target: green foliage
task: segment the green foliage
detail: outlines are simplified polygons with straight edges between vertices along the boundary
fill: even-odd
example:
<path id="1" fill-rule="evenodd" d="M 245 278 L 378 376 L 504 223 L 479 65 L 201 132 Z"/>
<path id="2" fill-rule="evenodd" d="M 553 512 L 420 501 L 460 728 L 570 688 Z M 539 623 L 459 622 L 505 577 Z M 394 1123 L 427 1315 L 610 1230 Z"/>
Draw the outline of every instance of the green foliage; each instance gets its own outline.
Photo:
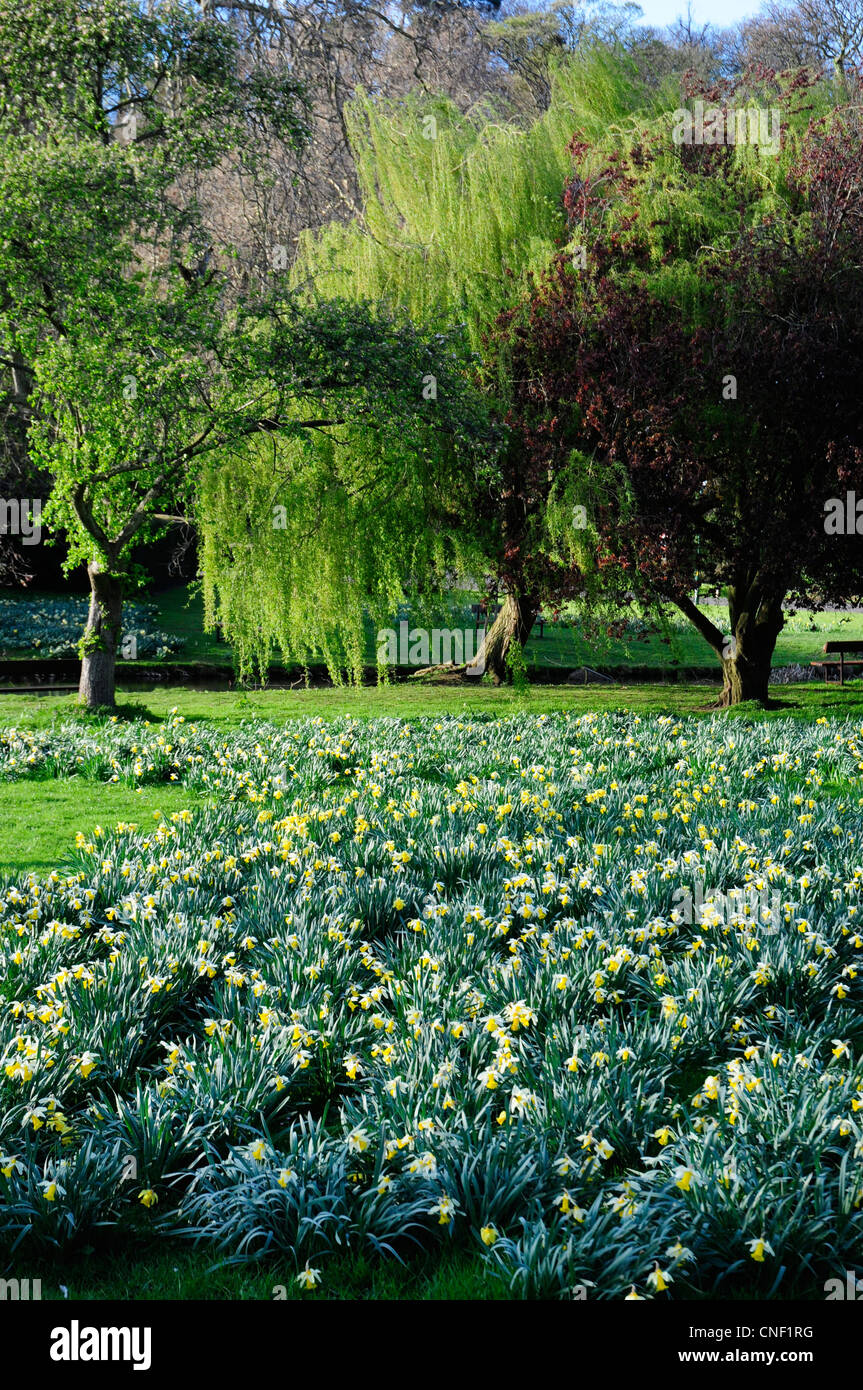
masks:
<path id="1" fill-rule="evenodd" d="M 510 677 L 514 692 L 518 695 L 524 696 L 529 692 L 530 684 L 527 673 L 527 668 L 522 645 L 516 641 L 512 641 L 509 645 L 505 659 L 507 668 L 510 673 Z"/>
<path id="2" fill-rule="evenodd" d="M 311 278 L 322 292 L 384 300 L 421 321 L 447 328 L 464 322 L 473 351 L 480 352 L 496 315 L 520 302 L 530 277 L 544 270 L 567 232 L 561 195 L 572 165 L 568 145 L 576 128 L 605 133 L 645 99 L 628 66 L 598 49 L 560 64 L 554 75 L 550 108 L 527 129 L 500 120 L 482 105 L 463 115 L 451 101 L 414 94 L 395 104 L 360 95 L 350 109 L 348 124 L 363 200 L 361 221 L 330 226 L 322 235 L 305 237 L 293 276 L 299 286 Z M 506 380 L 494 380 L 494 389 L 506 400 Z"/>
<path id="3" fill-rule="evenodd" d="M 217 614 L 232 638 L 242 672 L 265 671 L 275 644 L 288 658 L 307 664 L 321 654 L 336 679 L 343 671 L 359 681 L 365 660 L 362 642 L 364 608 L 382 623 L 403 595 L 403 579 L 422 531 L 420 491 L 406 487 L 403 507 L 395 525 L 392 514 L 384 517 L 378 504 L 389 483 L 386 474 L 376 479 L 377 467 L 392 457 L 346 427 L 292 446 L 251 446 L 242 466 L 229 471 L 213 467 L 202 480 L 201 501 L 205 620 L 210 625 Z M 368 466 L 368 487 L 340 474 L 336 453 L 351 441 Z M 444 557 L 428 553 L 421 558 L 429 570 Z"/>
<path id="4" fill-rule="evenodd" d="M 499 420 L 503 420 L 513 392 L 509 354 L 497 335 L 499 317 L 517 309 L 570 234 L 563 195 L 572 164 L 570 143 L 577 128 L 607 144 L 635 125 L 636 113 L 658 105 L 639 81 L 633 63 L 598 46 L 589 46 L 554 69 L 550 107 L 527 128 L 502 121 L 486 106 L 462 114 L 453 103 L 416 94 L 392 104 L 360 95 L 349 111 L 349 126 L 362 197 L 362 217 L 305 238 L 293 274 L 294 285 L 361 300 L 369 297 L 443 331 L 462 330 L 478 360 L 472 368 Z M 479 555 L 473 570 L 502 580 L 508 590 L 518 589 L 522 577 L 506 571 L 513 559 L 526 553 L 564 573 L 572 572 L 575 550 L 585 551 L 585 544 L 561 546 L 560 529 L 536 501 L 539 489 L 522 476 L 518 443 L 507 431 L 497 474 L 478 478 L 466 521 Z M 511 534 L 513 507 L 503 499 L 526 495 L 527 536 Z M 546 592 L 546 574 L 524 583 L 530 592 Z M 495 524 L 477 525 L 489 515 Z"/>
<path id="5" fill-rule="evenodd" d="M 303 102 L 284 65 L 252 62 L 232 24 L 174 3 L 147 14 L 129 0 L 83 8 L 61 0 L 28 0 L 22 16 L 0 3 L 0 37 L 9 37 L 9 52 L 0 68 L 0 273 L 7 291 L 0 307 L 0 336 L 22 361 L 30 384 L 30 446 L 34 461 L 55 479 L 44 523 L 69 535 L 68 568 L 95 560 L 111 580 L 133 578 L 132 547 L 157 536 L 169 520 L 202 519 L 206 616 L 235 640 L 241 675 L 264 668 L 274 641 L 301 655 L 317 640 L 333 669 L 357 673 L 363 601 L 378 606 L 396 593 L 396 549 L 412 525 L 409 543 L 401 548 L 401 574 L 412 565 L 420 582 L 449 562 L 466 467 L 493 467 L 495 448 L 480 402 L 465 382 L 463 342 L 456 334 L 425 341 L 422 332 L 363 303 L 308 298 L 302 308 L 278 280 L 245 294 L 233 293 L 225 271 L 238 247 L 220 240 L 194 195 L 194 180 L 231 155 L 250 179 L 266 180 L 267 136 L 294 147 L 304 138 Z M 455 481 L 442 505 L 426 467 L 420 489 L 413 487 L 437 432 Z M 355 480 L 333 461 L 344 428 L 369 464 L 354 502 Z M 383 497 L 411 491 L 401 527 L 385 526 L 373 513 Z M 390 562 L 375 574 L 370 551 L 358 562 L 344 523 Z M 442 538 L 420 546 L 418 507 L 441 519 Z M 288 506 L 291 527 L 279 536 L 271 526 L 273 505 Z M 32 102 L 33 120 L 21 131 L 20 108 Z M 257 445 L 278 436 L 273 453 Z"/>
<path id="6" fill-rule="evenodd" d="M 476 527 L 466 526 L 476 481 L 494 474 L 496 442 L 484 401 L 470 385 L 463 348 L 440 335 L 427 341 L 413 329 L 369 312 L 366 339 L 349 344 L 352 382 L 328 392 L 329 418 L 324 429 L 291 431 L 289 411 L 278 440 L 251 439 L 242 451 L 233 450 L 229 467 L 216 455 L 202 467 L 197 498 L 206 625 L 220 621 L 233 643 L 241 676 L 264 673 L 277 647 L 287 660 L 305 664 L 323 657 L 334 680 L 360 681 L 365 660 L 364 621 L 384 627 L 406 594 L 429 597 L 445 588 L 452 573 L 468 573 L 477 556 Z M 423 397 L 424 384 L 434 377 L 436 396 Z M 344 308 L 345 324 L 357 323 L 357 311 Z"/>
<path id="7" fill-rule="evenodd" d="M 189 468 L 216 425 L 229 434 L 239 415 L 236 328 L 219 297 L 220 281 L 205 268 L 215 249 L 194 198 L 177 194 L 189 172 L 210 169 L 247 137 L 249 125 L 265 125 L 290 144 L 304 138 L 299 93 L 282 69 L 249 71 L 233 28 L 175 2 L 146 13 L 128 0 L 82 5 L 64 0 L 26 0 L 23 5 L 0 4 L 0 209 L 0 265 L 5 291 L 0 311 L 0 336 L 25 367 L 30 383 L 30 446 L 34 461 L 55 479 L 44 521 L 69 536 L 68 567 L 98 558 L 107 571 L 125 572 L 131 543 L 151 538 L 161 528 L 154 514 L 190 501 Z M 244 356 L 261 366 L 249 333 Z"/>
<path id="8" fill-rule="evenodd" d="M 102 651 L 106 650 L 105 642 L 100 632 L 88 631 L 79 640 L 76 649 L 78 655 L 82 661 L 88 656 L 98 651 Z"/>
<path id="9" fill-rule="evenodd" d="M 4 0 L 0 10 L 0 117 L 6 128 L 28 122 L 33 128 L 62 127 L 74 133 L 83 145 L 93 138 L 108 143 L 115 127 L 134 113 L 147 133 L 146 146 L 160 149 L 166 163 L 204 168 L 248 135 L 250 126 L 275 125 L 290 141 L 299 142 L 306 134 L 300 91 L 285 69 L 276 65 L 256 66 L 238 81 L 242 56 L 236 28 L 203 17 L 188 0 L 169 0 L 147 9 L 130 5 L 127 0 Z"/>
<path id="10" fill-rule="evenodd" d="M 828 1278 L 859 1266 L 863 1197 L 860 1169 L 863 1025 L 859 963 L 860 720 L 813 723 L 524 713 L 504 719 L 304 720 L 282 729 L 253 719 L 231 732 L 183 722 L 7 732 L 0 743 L 0 777 L 35 780 L 90 759 L 93 776 L 185 783 L 216 801 L 151 824 L 93 831 L 52 874 L 9 880 L 0 887 L 0 1247 L 21 1260 L 103 1241 L 115 1250 L 186 1236 L 220 1259 L 245 1263 L 278 1255 L 293 1288 L 309 1266 L 332 1293 L 345 1249 L 366 1261 L 480 1255 L 504 1289 L 519 1298 L 621 1299 L 630 1288 L 654 1298 L 818 1296 Z"/>
<path id="11" fill-rule="evenodd" d="M 575 222 L 573 242 L 590 250 L 594 240 L 616 247 L 609 274 L 624 289 L 638 286 L 680 309 L 681 321 L 691 327 L 714 324 L 720 307 L 713 296 L 706 298 L 705 264 L 722 262 L 740 238 L 742 216 L 755 235 L 777 220 L 795 237 L 801 236 L 801 188 L 792 173 L 814 121 L 831 113 L 837 96 L 829 84 L 801 86 L 788 79 L 748 74 L 717 96 L 717 107 L 731 119 L 769 116 L 768 131 L 778 117 L 781 134 L 776 147 L 747 139 L 718 145 L 677 145 L 672 137 L 682 110 L 693 111 L 694 98 L 684 98 L 674 84 L 667 88 L 648 106 L 627 119 L 609 119 L 606 132 L 589 125 L 578 127 L 582 143 L 575 170 L 582 179 L 598 178 L 605 191 L 600 204 L 583 222 Z M 608 188 L 605 175 L 613 168 L 619 191 Z M 713 103 L 702 94 L 699 99 L 707 115 Z"/>

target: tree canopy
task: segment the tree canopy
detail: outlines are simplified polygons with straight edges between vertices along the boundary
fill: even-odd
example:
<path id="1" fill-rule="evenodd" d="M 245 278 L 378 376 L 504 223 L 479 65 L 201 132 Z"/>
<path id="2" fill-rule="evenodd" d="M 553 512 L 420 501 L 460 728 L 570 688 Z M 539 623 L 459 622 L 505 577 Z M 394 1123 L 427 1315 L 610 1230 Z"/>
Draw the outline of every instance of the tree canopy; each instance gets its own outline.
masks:
<path id="1" fill-rule="evenodd" d="M 767 146 L 759 125 L 757 142 L 676 144 L 668 117 L 645 123 L 609 153 L 577 136 L 567 202 L 572 239 L 528 304 L 508 314 L 503 329 L 507 356 L 514 352 L 517 399 L 509 424 L 521 434 L 533 477 L 554 477 L 561 488 L 598 475 L 608 486 L 590 518 L 601 585 L 674 603 L 690 618 L 724 664 L 726 702 L 766 697 L 772 651 L 783 622 L 785 600 L 840 601 L 859 594 L 863 572 L 857 546 L 825 532 L 825 503 L 859 478 L 863 452 L 863 270 L 863 146 L 858 109 L 803 75 L 784 79 L 757 73 L 720 91 L 690 93 L 733 122 L 735 112 L 775 111 L 780 117 L 781 142 Z M 731 631 L 723 631 L 699 611 L 689 595 L 698 578 L 728 592 Z M 585 251 L 583 266 L 573 258 L 573 245 Z"/>
<path id="2" fill-rule="evenodd" d="M 206 502 L 224 494 L 212 471 L 237 469 L 244 446 L 256 436 L 302 437 L 350 422 L 353 431 L 382 421 L 412 441 L 429 413 L 421 386 L 433 363 L 442 381 L 452 374 L 441 339 L 432 351 L 416 330 L 363 303 L 295 301 L 280 278 L 238 294 L 227 273 L 236 248 L 217 241 L 195 194 L 195 175 L 239 150 L 250 176 L 256 174 L 255 130 L 266 127 L 291 143 L 304 139 L 304 100 L 287 68 L 263 61 L 253 68 L 230 26 L 181 2 L 144 12 L 130 0 L 85 4 L 30 0 L 22 7 L 0 4 L 0 284 L 0 339 L 23 380 L 31 453 L 55 479 L 44 522 L 69 536 L 68 566 L 87 563 L 93 588 L 90 619 L 83 643 L 82 695 L 94 704 L 113 701 L 114 662 L 133 547 L 176 518 L 194 518 Z M 456 438 L 472 429 L 464 409 L 463 373 L 458 373 L 442 407 L 429 418 Z M 240 624 L 237 634 L 244 668 L 266 648 L 267 638 Z M 211 534 L 203 553 L 205 569 L 217 550 Z M 238 608 L 225 605 L 229 623 Z"/>
<path id="3" fill-rule="evenodd" d="M 290 7 L 86 0 L 0 1 L 0 348 L 32 463 L 53 479 L 44 524 L 69 536 L 68 565 L 87 564 L 92 596 L 81 691 L 91 703 L 111 698 L 123 593 L 135 579 L 134 547 L 182 521 L 197 528 L 208 623 L 221 622 L 243 675 L 264 671 L 275 650 L 303 663 L 322 653 L 334 677 L 360 678 L 365 620 L 385 621 L 405 597 L 422 604 L 471 575 L 504 595 L 503 612 L 485 639 L 484 661 L 500 679 L 510 644 L 524 641 L 541 606 L 576 597 L 610 605 L 631 595 L 684 610 L 724 662 L 728 700 L 763 690 L 786 598 L 842 598 L 859 578 L 811 515 L 824 485 L 838 493 L 859 465 L 858 369 L 860 132 L 848 64 L 779 77 L 768 67 L 716 81 L 726 57 L 684 27 L 651 72 L 628 6 L 554 7 L 538 16 L 506 10 L 482 32 L 511 75 L 531 71 L 536 115 L 506 119 L 500 91 L 487 82 L 474 105 L 395 82 L 395 97 L 362 92 L 336 112 L 350 148 L 353 217 L 302 234 L 295 259 L 267 211 L 285 153 L 307 150 L 319 117 L 294 70 Z M 697 576 L 729 588 L 732 632 L 721 633 L 688 597 Z M 395 46 L 429 35 L 430 17 L 415 6 L 393 32 Z M 723 133 L 689 142 L 693 105 L 712 106 Z M 230 216 L 218 215 L 216 189 L 246 189 Z M 681 87 L 677 55 L 704 51 Z M 802 382 L 810 408 L 796 410 Z"/>
<path id="4" fill-rule="evenodd" d="M 505 428 L 490 491 L 485 478 L 466 522 L 508 598 L 486 662 L 500 671 L 507 642 L 524 641 L 540 603 L 575 595 L 678 605 L 695 624 L 725 665 L 725 700 L 765 696 L 770 659 L 787 597 L 842 598 L 859 585 L 859 574 L 823 532 L 823 487 L 841 488 L 855 466 L 859 437 L 856 167 L 860 146 L 856 115 L 839 89 L 811 72 L 780 78 L 762 69 L 713 88 L 693 77 L 682 97 L 677 84 L 646 90 L 631 60 L 600 47 L 558 68 L 547 113 L 526 131 L 416 100 L 393 108 L 361 98 L 350 116 L 363 201 L 362 218 L 307 241 L 294 275 L 343 294 L 372 297 L 443 327 L 461 324 L 479 358 L 478 381 Z M 681 101 L 715 107 L 724 127 L 743 113 L 739 139 L 680 140 Z M 729 589 L 731 632 L 719 631 L 689 598 L 698 578 Z M 811 409 L 795 409 L 801 380 Z"/>
<path id="5" fill-rule="evenodd" d="M 533 524 L 540 518 L 520 486 L 518 439 L 504 424 L 514 394 L 510 368 L 489 340 L 501 313 L 519 303 L 568 237 L 563 192 L 570 165 L 568 148 L 575 113 L 599 135 L 613 113 L 628 112 L 647 99 L 633 64 L 616 63 L 599 47 L 557 69 L 549 109 L 528 128 L 500 122 L 484 108 L 464 116 L 451 102 L 417 96 L 391 104 L 360 95 L 349 111 L 349 126 L 363 202 L 361 218 L 305 238 L 290 278 L 294 292 L 381 304 L 395 319 L 420 323 L 446 341 L 455 333 L 470 354 L 462 366 L 477 394 L 477 421 L 485 408 L 490 429 L 484 449 L 465 472 L 453 471 L 449 433 L 439 431 L 406 466 L 403 439 L 376 454 L 376 486 L 369 488 L 367 440 L 346 429 L 336 447 L 304 443 L 281 442 L 278 452 L 281 468 L 300 480 L 291 514 L 289 544 L 282 544 L 282 580 L 274 585 L 284 617 L 281 631 L 295 653 L 300 630 L 315 631 L 320 646 L 328 637 L 310 618 L 321 609 L 320 572 L 334 574 L 326 608 L 328 627 L 356 651 L 362 603 L 378 612 L 384 594 L 391 611 L 399 599 L 444 588 L 456 569 L 500 581 L 508 594 L 504 614 L 486 641 L 485 660 L 500 677 L 510 640 L 523 641 L 544 595 L 568 592 L 578 580 L 552 562 L 539 544 L 529 549 L 524 542 L 526 508 Z M 346 492 L 370 508 L 368 525 L 353 511 L 355 547 L 367 546 L 365 559 L 351 562 L 352 573 L 366 572 L 362 600 L 318 551 L 323 530 L 310 527 L 302 496 L 313 498 L 315 515 L 330 507 L 329 530 L 337 530 Z M 450 391 L 433 366 L 435 410 L 446 411 Z M 256 494 L 254 474 L 263 462 L 250 454 L 248 496 Z M 278 541 L 266 538 L 267 564 L 278 566 Z M 391 524 L 381 524 L 382 497 Z"/>

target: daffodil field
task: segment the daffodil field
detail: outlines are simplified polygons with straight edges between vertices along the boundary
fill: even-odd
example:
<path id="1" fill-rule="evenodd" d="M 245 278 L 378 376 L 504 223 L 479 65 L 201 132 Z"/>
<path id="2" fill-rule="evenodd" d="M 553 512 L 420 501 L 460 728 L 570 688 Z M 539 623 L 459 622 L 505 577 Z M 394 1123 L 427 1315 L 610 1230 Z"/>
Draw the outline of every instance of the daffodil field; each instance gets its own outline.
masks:
<path id="1" fill-rule="evenodd" d="M 16 596 L 12 598 L 0 596 L 0 654 L 30 652 L 47 658 L 75 656 L 78 652 L 82 631 L 86 623 L 89 604 L 87 599 L 65 597 L 26 599 Z M 134 637 L 136 656 L 162 658 L 178 652 L 183 640 L 158 628 L 158 611 L 154 603 L 127 603 L 126 608 L 124 638 Z"/>
<path id="2" fill-rule="evenodd" d="M 326 1287 L 332 1253 L 355 1247 L 386 1261 L 452 1245 L 476 1252 L 517 1297 L 662 1298 L 823 1296 L 823 1282 L 863 1261 L 863 729 L 858 724 L 523 713 L 500 719 L 306 719 L 280 727 L 252 721 L 228 733 L 182 720 L 0 731 L 0 781 L 80 776 L 82 831 L 77 848 L 48 878 L 0 879 L 0 1243 L 3 1261 L 105 1241 L 189 1237 L 223 1260 L 280 1256 L 304 1287 Z M 181 784 L 205 797 L 206 809 L 92 830 L 86 788 L 95 781 Z"/>

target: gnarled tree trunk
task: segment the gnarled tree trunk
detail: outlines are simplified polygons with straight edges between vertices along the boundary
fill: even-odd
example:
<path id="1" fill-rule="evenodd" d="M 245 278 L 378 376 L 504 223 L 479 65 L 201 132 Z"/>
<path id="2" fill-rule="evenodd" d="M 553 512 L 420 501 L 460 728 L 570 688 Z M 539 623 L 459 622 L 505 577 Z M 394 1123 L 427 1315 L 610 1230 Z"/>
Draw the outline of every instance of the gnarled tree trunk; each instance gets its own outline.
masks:
<path id="1" fill-rule="evenodd" d="M 726 590 L 729 608 L 729 632 L 723 634 L 687 595 L 673 597 L 675 604 L 689 619 L 714 650 L 722 663 L 724 682 L 718 705 L 728 707 L 750 700 L 767 703 L 772 656 L 778 636 L 784 624 L 783 601 L 785 591 L 751 572 L 743 574 Z"/>
<path id="2" fill-rule="evenodd" d="M 505 596 L 500 612 L 485 636 L 474 664 L 478 667 L 491 672 L 497 685 L 506 679 L 508 672 L 506 661 L 507 655 L 514 641 L 523 647 L 531 633 L 539 611 L 535 600 L 523 593 L 510 593 Z"/>
<path id="3" fill-rule="evenodd" d="M 720 706 L 727 707 L 751 700 L 767 704 L 772 657 L 778 636 L 784 623 L 781 597 L 754 584 L 747 588 L 730 587 L 728 592 L 730 638 L 724 643 L 721 653 L 724 682 L 719 701 Z"/>
<path id="4" fill-rule="evenodd" d="M 89 614 L 82 644 L 82 666 L 79 687 L 79 702 L 92 709 L 115 706 L 115 673 L 117 649 L 122 629 L 123 583 L 121 576 L 100 569 L 98 561 L 92 561 L 88 566 L 91 591 Z"/>

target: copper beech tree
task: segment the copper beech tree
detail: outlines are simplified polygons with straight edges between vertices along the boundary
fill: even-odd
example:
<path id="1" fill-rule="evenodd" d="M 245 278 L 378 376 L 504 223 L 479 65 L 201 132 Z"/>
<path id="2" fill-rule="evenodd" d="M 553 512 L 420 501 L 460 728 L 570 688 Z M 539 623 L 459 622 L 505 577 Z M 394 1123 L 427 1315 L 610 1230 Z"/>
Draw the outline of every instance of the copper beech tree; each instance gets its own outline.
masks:
<path id="1" fill-rule="evenodd" d="M 547 497 L 594 497 L 585 510 L 595 575 L 605 588 L 680 609 L 723 664 L 722 704 L 767 700 L 772 653 L 790 602 L 816 606 L 850 599 L 863 592 L 863 542 L 826 521 L 832 500 L 863 489 L 863 130 L 858 107 L 802 74 L 788 80 L 758 71 L 723 89 L 687 94 L 722 113 L 726 133 L 742 109 L 755 141 L 676 145 L 670 117 L 644 123 L 602 160 L 578 135 L 571 144 L 575 170 L 565 196 L 572 237 L 527 303 L 503 315 L 497 325 L 516 388 L 508 423 L 522 440 L 517 490 L 526 516 Z M 729 627 L 719 626 L 691 598 L 697 579 L 726 591 Z M 766 108 L 778 115 L 782 142 L 777 151 L 758 146 L 757 112 Z"/>

